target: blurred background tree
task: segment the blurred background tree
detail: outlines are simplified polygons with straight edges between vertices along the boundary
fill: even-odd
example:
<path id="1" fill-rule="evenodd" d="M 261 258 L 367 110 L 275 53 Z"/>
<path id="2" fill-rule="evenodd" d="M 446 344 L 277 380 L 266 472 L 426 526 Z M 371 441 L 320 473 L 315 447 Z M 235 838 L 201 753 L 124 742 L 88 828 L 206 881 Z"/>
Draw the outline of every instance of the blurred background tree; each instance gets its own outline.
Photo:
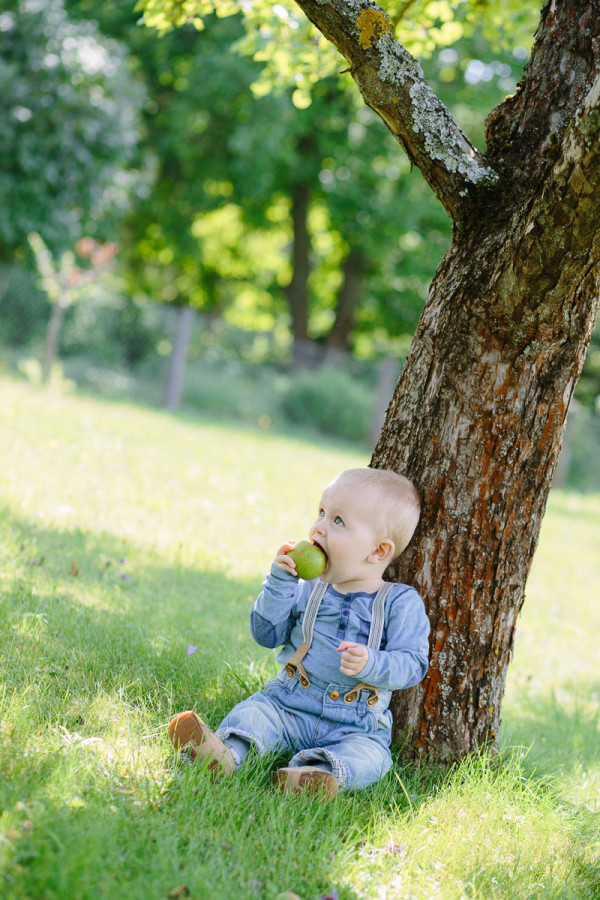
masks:
<path id="1" fill-rule="evenodd" d="M 0 11 L 2 54 L 0 61 L 0 86 L 3 98 L 0 121 L 0 340 L 9 346 L 26 346 L 30 341 L 43 340 L 52 314 L 62 307 L 52 303 L 37 283 L 35 258 L 28 245 L 29 233 L 36 233 L 52 257 L 70 252 L 84 233 L 104 241 L 115 233 L 144 176 L 132 166 L 140 136 L 141 120 L 138 110 L 144 101 L 144 85 L 130 75 L 126 48 L 102 35 L 95 21 L 73 22 L 67 15 L 62 1 L 6 0 Z"/>
<path id="2" fill-rule="evenodd" d="M 38 231 L 52 253 L 71 248 L 83 231 L 105 239 L 118 225 L 128 205 L 136 175 L 129 169 L 139 141 L 140 120 L 139 111 L 144 93 L 143 84 L 130 76 L 126 48 L 102 35 L 94 21 L 74 22 L 68 17 L 61 0 L 9 0 L 1 5 L 0 28 L 2 35 L 2 56 L 0 60 L 0 84 L 3 100 L 0 122 L 0 256 L 4 263 L 22 259 L 29 232 Z"/>

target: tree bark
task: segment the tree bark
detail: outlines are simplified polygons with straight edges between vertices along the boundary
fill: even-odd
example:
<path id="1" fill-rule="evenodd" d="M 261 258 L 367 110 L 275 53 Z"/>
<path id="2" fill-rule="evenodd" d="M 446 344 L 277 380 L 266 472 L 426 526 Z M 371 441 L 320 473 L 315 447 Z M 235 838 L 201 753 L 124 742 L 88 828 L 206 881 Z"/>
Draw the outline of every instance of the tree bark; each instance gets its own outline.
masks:
<path id="1" fill-rule="evenodd" d="M 423 684 L 393 696 L 396 735 L 403 737 L 404 756 L 450 761 L 482 746 L 497 744 L 503 693 L 517 619 L 559 451 L 571 395 L 580 373 L 598 308 L 600 244 L 600 0 L 553 0 L 544 8 L 532 56 L 517 94 L 499 107 L 488 119 L 488 145 L 485 158 L 471 147 L 424 83 L 417 64 L 393 39 L 386 15 L 372 3 L 358 0 L 296 0 L 305 12 L 344 54 L 367 103 L 378 111 L 453 217 L 453 240 L 439 267 L 371 463 L 401 471 L 417 483 L 423 498 L 423 517 L 412 543 L 390 574 L 421 589 L 431 622 L 431 666 Z"/>

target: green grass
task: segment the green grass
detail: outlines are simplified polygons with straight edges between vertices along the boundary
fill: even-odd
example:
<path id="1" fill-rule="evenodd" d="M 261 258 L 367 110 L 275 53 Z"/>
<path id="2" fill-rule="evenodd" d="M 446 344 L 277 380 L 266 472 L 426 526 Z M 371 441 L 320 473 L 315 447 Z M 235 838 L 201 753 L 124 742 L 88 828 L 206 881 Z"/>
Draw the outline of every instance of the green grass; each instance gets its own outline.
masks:
<path id="1" fill-rule="evenodd" d="M 600 677 L 598 584 L 600 580 L 600 496 L 552 495 L 531 577 L 507 686 L 501 754 L 495 761 L 474 757 L 448 773 L 399 766 L 375 788 L 327 802 L 276 795 L 269 787 L 273 760 L 263 760 L 215 786 L 202 771 L 174 766 L 164 727 L 174 712 L 193 706 L 212 725 L 277 669 L 273 653 L 252 643 L 247 613 L 280 540 L 304 536 L 324 483 L 343 467 L 367 464 L 367 455 L 341 445 L 316 443 L 47 390 L 4 378 L 0 380 L 0 657 L 0 897 L 10 900 L 149 900 L 187 894 L 196 900 L 229 897 L 272 900 L 286 890 L 310 900 L 337 893 L 338 898 L 445 898 L 600 898 Z"/>

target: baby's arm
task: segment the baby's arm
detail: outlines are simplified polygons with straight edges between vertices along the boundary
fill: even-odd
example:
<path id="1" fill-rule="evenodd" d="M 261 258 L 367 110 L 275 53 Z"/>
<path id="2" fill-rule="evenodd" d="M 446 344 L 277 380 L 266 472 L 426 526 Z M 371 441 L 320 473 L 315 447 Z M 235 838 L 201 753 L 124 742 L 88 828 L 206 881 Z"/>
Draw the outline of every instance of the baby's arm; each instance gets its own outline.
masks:
<path id="1" fill-rule="evenodd" d="M 407 587 L 404 592 L 392 600 L 387 626 L 387 641 L 385 650 L 373 650 L 364 645 L 344 641 L 338 648 L 342 653 L 340 671 L 344 674 L 356 676 L 365 682 L 383 690 L 394 690 L 409 687 L 419 683 L 425 676 L 428 666 L 428 637 L 430 628 L 423 601 L 415 590 Z"/>
<path id="2" fill-rule="evenodd" d="M 250 615 L 250 629 L 255 640 L 262 646 L 271 648 L 281 646 L 287 642 L 296 617 L 293 613 L 298 586 L 298 579 L 296 575 L 294 561 L 285 555 L 287 549 L 294 547 L 294 542 L 287 542 L 278 551 L 269 573 L 263 584 L 263 589 L 252 608 Z"/>

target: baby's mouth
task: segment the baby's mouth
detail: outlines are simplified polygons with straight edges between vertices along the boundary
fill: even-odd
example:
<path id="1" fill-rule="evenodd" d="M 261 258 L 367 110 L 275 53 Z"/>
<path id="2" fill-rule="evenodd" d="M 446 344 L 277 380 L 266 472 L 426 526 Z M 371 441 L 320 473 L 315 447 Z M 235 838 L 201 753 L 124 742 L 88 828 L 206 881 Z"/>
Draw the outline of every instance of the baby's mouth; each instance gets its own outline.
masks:
<path id="1" fill-rule="evenodd" d="M 320 543 L 313 538 L 313 544 L 319 548 L 323 553 L 325 557 L 326 563 L 326 568 L 329 562 L 329 558 L 327 553 Z"/>

